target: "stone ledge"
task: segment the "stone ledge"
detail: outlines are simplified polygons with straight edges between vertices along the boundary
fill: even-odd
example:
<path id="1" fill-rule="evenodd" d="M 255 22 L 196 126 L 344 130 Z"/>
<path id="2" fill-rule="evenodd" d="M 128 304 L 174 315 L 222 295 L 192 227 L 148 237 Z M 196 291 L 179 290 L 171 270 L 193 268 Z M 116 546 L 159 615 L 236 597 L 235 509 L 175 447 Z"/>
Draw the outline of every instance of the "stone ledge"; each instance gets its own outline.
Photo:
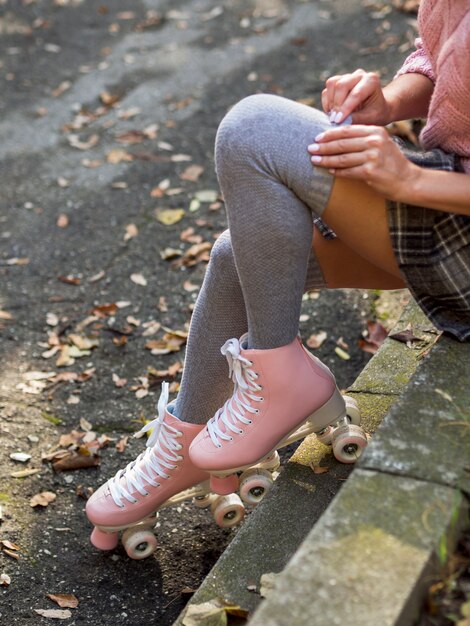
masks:
<path id="1" fill-rule="evenodd" d="M 360 467 L 402 475 L 458 488 L 470 496 L 470 397 L 468 386 L 470 379 L 470 345 L 442 336 L 438 344 L 433 348 L 431 358 L 426 358 L 399 400 L 393 407 L 386 419 L 377 430 L 372 443 L 368 448 L 359 463 Z"/>
<path id="2" fill-rule="evenodd" d="M 422 587 L 428 575 L 436 566 L 436 554 L 448 554 L 469 512 L 464 497 L 457 490 L 409 478 L 357 469 L 278 578 L 274 589 L 249 622 L 250 626 L 323 626 L 327 625 L 370 626 L 407 626 L 413 624 L 419 613 L 422 596 Z"/>

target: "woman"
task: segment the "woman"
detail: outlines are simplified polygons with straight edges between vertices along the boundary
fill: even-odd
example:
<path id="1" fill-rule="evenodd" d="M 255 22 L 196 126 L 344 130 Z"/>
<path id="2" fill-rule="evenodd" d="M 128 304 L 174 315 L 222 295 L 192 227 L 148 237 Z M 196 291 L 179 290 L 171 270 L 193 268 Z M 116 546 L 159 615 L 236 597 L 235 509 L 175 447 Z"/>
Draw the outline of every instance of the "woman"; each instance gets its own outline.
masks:
<path id="1" fill-rule="evenodd" d="M 235 105 L 219 126 L 216 144 L 216 167 L 227 210 L 229 228 L 216 242 L 192 318 L 181 389 L 175 404 L 167 406 L 167 386 L 159 402 L 159 417 L 147 427 L 154 427 L 146 452 L 99 489 L 87 503 L 87 516 L 102 530 L 115 530 L 142 519 L 173 495 L 212 476 L 212 489 L 227 494 L 238 486 L 235 471 L 258 462 L 308 418 L 318 431 L 344 414 L 344 403 L 330 371 L 304 349 L 297 335 L 302 292 L 309 289 L 347 287 L 393 289 L 407 286 L 428 317 L 441 329 L 461 340 L 470 340 L 470 78 L 470 9 L 467 1 L 422 0 L 418 18 L 421 39 L 393 81 L 382 90 L 377 76 L 362 70 L 329 79 L 321 96 L 324 113 L 271 94 L 252 96 Z M 409 152 L 387 135 L 384 124 L 414 117 L 428 117 L 420 139 L 425 152 Z M 114 547 L 118 539 L 95 528 L 93 542 L 100 548 Z M 220 348 L 230 364 L 230 381 Z M 352 124 L 341 125 L 351 116 Z"/>

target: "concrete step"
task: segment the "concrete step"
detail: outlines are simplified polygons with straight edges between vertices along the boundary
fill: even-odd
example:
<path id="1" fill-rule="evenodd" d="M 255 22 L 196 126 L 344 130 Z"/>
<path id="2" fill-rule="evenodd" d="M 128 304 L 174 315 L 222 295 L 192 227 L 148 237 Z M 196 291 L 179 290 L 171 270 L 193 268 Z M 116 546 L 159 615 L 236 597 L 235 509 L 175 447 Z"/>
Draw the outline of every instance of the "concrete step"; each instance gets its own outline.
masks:
<path id="1" fill-rule="evenodd" d="M 249 622 L 251 626 L 321 626 L 346 623 L 350 626 L 412 626 L 419 615 L 426 587 L 432 578 L 445 564 L 463 527 L 468 526 L 468 497 L 470 493 L 470 396 L 467 389 L 470 376 L 469 346 L 443 337 L 413 377 L 402 396 L 383 421 L 355 472 L 303 543 L 277 581 L 274 591 Z"/>

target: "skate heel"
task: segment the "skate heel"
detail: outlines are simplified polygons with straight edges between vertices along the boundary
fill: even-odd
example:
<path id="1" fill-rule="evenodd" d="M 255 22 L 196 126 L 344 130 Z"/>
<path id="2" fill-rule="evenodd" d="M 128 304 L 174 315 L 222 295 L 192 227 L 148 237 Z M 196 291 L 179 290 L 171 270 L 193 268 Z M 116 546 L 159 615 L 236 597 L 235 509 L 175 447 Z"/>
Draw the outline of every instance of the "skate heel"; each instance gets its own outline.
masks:
<path id="1" fill-rule="evenodd" d="M 347 411 L 346 404 L 344 399 L 338 388 L 336 388 L 333 394 L 327 402 L 313 413 L 306 420 L 311 428 L 311 432 L 317 432 L 322 431 L 343 418 L 346 417 Z"/>
<path id="2" fill-rule="evenodd" d="M 221 495 L 228 495 L 236 492 L 238 488 L 239 484 L 239 480 L 237 474 L 231 474 L 227 476 L 220 476 L 212 474 L 210 478 L 210 488 L 211 492 Z"/>

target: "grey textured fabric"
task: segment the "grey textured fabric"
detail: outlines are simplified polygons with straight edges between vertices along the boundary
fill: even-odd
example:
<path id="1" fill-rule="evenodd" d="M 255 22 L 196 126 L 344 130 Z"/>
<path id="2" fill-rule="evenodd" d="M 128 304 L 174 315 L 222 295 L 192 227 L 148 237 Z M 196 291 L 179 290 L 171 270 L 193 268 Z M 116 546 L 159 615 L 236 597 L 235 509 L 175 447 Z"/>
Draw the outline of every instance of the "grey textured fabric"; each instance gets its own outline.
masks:
<path id="1" fill-rule="evenodd" d="M 232 394 L 233 385 L 229 375 L 227 361 L 220 351 L 221 346 L 229 339 L 246 333 L 248 328 L 245 304 L 235 264 L 229 230 L 225 230 L 212 247 L 210 260 L 201 289 L 193 312 L 186 351 L 182 381 L 174 409 L 174 415 L 185 421 L 193 423 L 206 423 Z M 308 265 L 307 277 L 304 290 L 308 291 L 322 288 L 325 284 L 323 276 L 315 256 L 311 254 Z M 269 288 L 269 277 L 267 283 Z"/>
<path id="2" fill-rule="evenodd" d="M 298 331 L 298 321 L 313 233 L 313 214 L 321 217 L 331 192 L 333 178 L 326 170 L 312 166 L 307 148 L 318 133 L 330 127 L 330 122 L 324 113 L 293 101 L 273 95 L 260 94 L 246 98 L 233 107 L 219 126 L 216 142 L 216 167 L 220 185 L 224 196 L 236 265 L 245 300 L 248 322 L 248 346 L 257 349 L 271 349 L 291 343 Z"/>
<path id="3" fill-rule="evenodd" d="M 227 209 L 230 231 L 225 231 L 214 245 L 204 281 L 192 316 L 181 386 L 175 405 L 174 414 L 184 420 L 195 423 L 205 423 L 230 396 L 233 390 L 226 361 L 219 351 L 226 340 L 249 332 L 253 347 L 266 349 L 291 343 L 297 333 L 303 291 L 325 287 L 325 281 L 312 249 L 313 221 L 323 212 L 331 192 L 332 178 L 326 171 L 312 167 L 307 148 L 317 134 L 330 126 L 327 116 L 311 108 L 277 96 L 259 95 L 246 98 L 232 108 L 220 125 L 216 143 L 216 166 Z"/>

